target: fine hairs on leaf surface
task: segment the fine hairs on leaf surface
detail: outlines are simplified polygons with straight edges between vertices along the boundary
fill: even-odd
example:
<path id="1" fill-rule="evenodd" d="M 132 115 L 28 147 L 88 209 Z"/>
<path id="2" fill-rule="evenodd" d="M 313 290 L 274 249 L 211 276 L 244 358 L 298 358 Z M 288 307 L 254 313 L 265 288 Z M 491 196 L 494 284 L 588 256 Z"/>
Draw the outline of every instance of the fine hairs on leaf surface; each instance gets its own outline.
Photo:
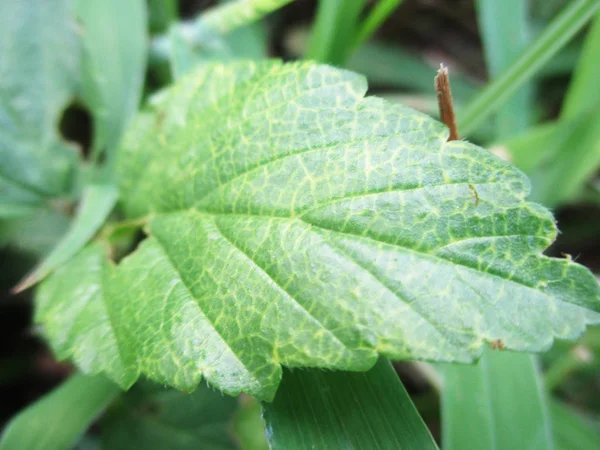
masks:
<path id="1" fill-rule="evenodd" d="M 282 366 L 364 371 L 375 365 L 379 353 L 390 358 L 471 363 L 487 343 L 501 341 L 505 349 L 536 352 L 549 347 L 555 337 L 575 339 L 589 323 L 600 323 L 600 287 L 588 270 L 570 260 L 548 258 L 541 254 L 557 234 L 552 216 L 543 207 L 526 201 L 530 183 L 521 172 L 475 145 L 462 141 L 447 142 L 448 132 L 442 124 L 412 109 L 364 96 L 367 84 L 360 75 L 309 62 L 286 64 L 270 61 L 208 65 L 186 76 L 154 99 L 151 111 L 141 113 L 128 132 L 116 165 L 122 206 L 128 219 L 144 219 L 147 238 L 116 266 L 108 260 L 105 245 L 94 242 L 46 280 L 37 292 L 36 320 L 59 358 L 70 358 L 86 373 L 104 372 L 126 389 L 142 374 L 155 381 L 190 392 L 204 377 L 209 384 L 233 396 L 243 391 L 270 402 L 281 379 Z"/>

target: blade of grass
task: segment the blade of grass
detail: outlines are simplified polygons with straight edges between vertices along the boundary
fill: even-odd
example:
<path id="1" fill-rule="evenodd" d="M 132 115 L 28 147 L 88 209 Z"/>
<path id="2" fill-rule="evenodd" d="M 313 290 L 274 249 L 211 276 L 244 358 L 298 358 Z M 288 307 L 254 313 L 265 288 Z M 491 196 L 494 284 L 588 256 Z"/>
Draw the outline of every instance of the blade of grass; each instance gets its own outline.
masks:
<path id="1" fill-rule="evenodd" d="M 483 41 L 486 60 L 489 74 L 494 78 L 513 63 L 528 45 L 529 29 L 527 15 L 527 2 L 523 0 L 478 0 L 476 4 L 480 31 Z M 532 110 L 532 88 L 531 84 L 526 84 L 514 93 L 499 110 L 496 119 L 496 126 L 497 136 L 502 137 L 510 136 L 523 132 L 528 126 Z"/>
<path id="2" fill-rule="evenodd" d="M 565 405 L 558 401 L 554 400 L 549 403 L 549 408 L 553 426 L 554 436 L 556 443 L 555 450 L 571 450 L 575 449 L 596 450 L 600 450 L 600 430 L 597 425 L 597 420 L 595 427 L 584 417 L 573 411 Z"/>
<path id="3" fill-rule="evenodd" d="M 562 106 L 561 114 L 561 118 L 571 118 L 585 112 L 593 109 L 600 104 L 599 70 L 598 65 L 600 58 L 600 12 L 596 16 L 585 40 L 581 54 Z"/>
<path id="4" fill-rule="evenodd" d="M 354 0 L 350 2 L 343 0 L 319 0 L 315 21 L 312 29 L 308 47 L 305 58 L 340 66 L 342 66 L 349 55 L 355 41 L 358 28 L 359 18 L 367 0 Z"/>
<path id="5" fill-rule="evenodd" d="M 9 422 L 0 439 L 0 450 L 65 450 L 72 447 L 94 419 L 99 415 L 118 394 L 120 390 L 118 386 L 101 376 L 93 377 L 75 374 L 59 387 L 22 411 Z"/>
<path id="6" fill-rule="evenodd" d="M 600 8 L 600 2 L 596 0 L 574 0 L 566 6 L 562 12 L 551 22 L 541 34 L 513 64 L 494 80 L 485 87 L 481 91 L 459 114 L 458 123 L 462 134 L 467 136 L 488 120 L 490 116 L 498 110 L 514 92 L 522 86 L 581 29 Z"/>
<path id="7" fill-rule="evenodd" d="M 75 218 L 68 232 L 46 258 L 12 290 L 16 293 L 25 290 L 40 281 L 76 254 L 100 228 L 112 210 L 117 200 L 117 188 L 111 185 L 90 185 L 84 189 L 81 202 Z"/>
<path id="8" fill-rule="evenodd" d="M 368 15 L 360 25 L 353 48 L 358 48 L 368 41 L 377 30 L 403 1 L 404 0 L 379 0 L 371 10 Z"/>
<path id="9" fill-rule="evenodd" d="M 179 15 L 179 9 L 178 0 L 148 0 L 148 18 L 150 30 L 154 33 L 161 33 L 166 31 L 170 25 L 176 21 Z"/>
<path id="10" fill-rule="evenodd" d="M 243 395 L 239 397 L 239 407 L 235 415 L 233 429 L 236 439 L 238 442 L 241 450 L 267 450 L 269 449 L 265 434 L 265 430 L 264 423 L 261 417 L 261 408 L 260 404 L 257 400 L 249 396 Z"/>
<path id="11" fill-rule="evenodd" d="M 286 371 L 274 402 L 270 404 L 263 404 L 263 416 L 266 422 L 267 437 L 272 450 L 335 449 L 437 449 L 436 445 L 389 361 L 381 359 L 369 372 L 362 373 L 340 372 L 328 372 L 316 370 Z"/>
<path id="12" fill-rule="evenodd" d="M 600 91 L 597 86 L 597 63 L 600 59 L 600 13 L 595 19 L 584 43 L 580 58 L 567 93 L 559 122 L 555 124 L 553 133 L 526 136 L 520 140 L 521 144 L 525 141 L 530 148 L 519 146 L 519 141 L 509 143 L 515 156 L 521 153 L 525 160 L 536 161 L 534 165 L 520 166 L 532 179 L 532 199 L 548 206 L 554 207 L 574 199 L 580 194 L 585 183 L 597 169 L 600 162 Z M 532 150 L 543 148 L 543 152 Z"/>
<path id="13" fill-rule="evenodd" d="M 585 183 L 596 170 L 600 161 L 600 106 L 593 111 L 581 114 L 574 119 L 564 119 L 566 125 L 563 133 L 555 133 L 554 140 L 539 144 L 545 145 L 546 153 L 538 165 L 528 174 L 532 183 L 531 199 L 550 207 L 555 207 L 575 199 L 580 193 Z"/>
<path id="14" fill-rule="evenodd" d="M 458 365 L 443 366 L 444 386 L 442 393 L 442 438 L 445 450 L 488 449 L 532 449 L 549 450 L 554 449 L 550 420 L 546 405 L 546 400 L 535 359 L 532 355 L 489 350 L 485 352 L 478 364 L 474 366 Z"/>

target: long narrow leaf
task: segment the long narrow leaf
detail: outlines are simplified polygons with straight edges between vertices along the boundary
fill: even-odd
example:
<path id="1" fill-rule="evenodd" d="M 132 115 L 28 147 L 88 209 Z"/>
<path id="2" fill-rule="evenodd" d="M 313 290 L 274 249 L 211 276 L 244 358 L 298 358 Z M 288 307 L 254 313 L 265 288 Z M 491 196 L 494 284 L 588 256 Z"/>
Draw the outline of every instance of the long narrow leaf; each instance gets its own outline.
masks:
<path id="1" fill-rule="evenodd" d="M 362 22 L 358 31 L 356 40 L 355 47 L 359 47 L 369 39 L 383 23 L 402 2 L 404 0 L 379 0 L 373 7 L 366 19 Z"/>
<path id="2" fill-rule="evenodd" d="M 489 73 L 494 78 L 514 62 L 527 46 L 529 33 L 529 29 L 527 17 L 527 2 L 523 0 L 478 0 L 477 6 L 480 28 L 480 33 L 483 39 L 485 56 Z M 527 129 L 532 109 L 532 92 L 531 85 L 525 85 L 515 92 L 498 112 L 496 120 L 497 136 L 504 137 L 517 134 Z"/>
<path id="3" fill-rule="evenodd" d="M 468 136 L 502 106 L 510 96 L 524 84 L 554 55 L 579 31 L 600 8 L 600 2 L 596 0 L 574 0 L 552 21 L 542 33 L 514 63 L 497 78 L 485 87 L 459 115 L 458 122 L 462 134 Z"/>
<path id="4" fill-rule="evenodd" d="M 597 15 L 587 36 L 578 63 L 568 90 L 561 112 L 561 117 L 566 118 L 571 118 L 594 108 L 600 104 L 600 89 L 598 86 L 598 63 L 600 60 L 600 14 Z"/>
<path id="5" fill-rule="evenodd" d="M 552 420 L 554 436 L 556 443 L 555 450 L 571 450 L 575 449 L 596 450 L 600 450 L 600 430 L 597 423 L 595 427 L 583 417 L 571 410 L 565 405 L 555 400 L 549 403 L 549 407 L 550 413 Z"/>
<path id="6" fill-rule="evenodd" d="M 68 232 L 49 255 L 23 280 L 14 288 L 14 292 L 20 292 L 30 287 L 40 281 L 76 254 L 100 228 L 111 211 L 117 199 L 117 192 L 115 187 L 111 185 L 90 185 L 85 190 L 75 219 Z"/>
<path id="7" fill-rule="evenodd" d="M 286 371 L 282 383 L 273 404 L 262 404 L 271 450 L 336 449 L 437 449 L 436 445 L 390 363 L 384 359 L 380 359 L 373 369 L 365 373 L 311 371 Z"/>
<path id="8" fill-rule="evenodd" d="M 494 351 L 487 351 L 476 366 L 450 365 L 444 367 L 444 388 L 442 392 L 442 419 L 443 429 L 442 438 L 445 450 L 528 449 L 548 450 L 553 448 L 551 428 L 544 395 L 534 357 L 526 354 Z"/>
<path id="9" fill-rule="evenodd" d="M 366 4 L 366 0 L 354 0 L 350 2 L 342 0 L 319 0 L 316 19 L 313 27 L 308 49 L 305 58 L 337 65 L 343 65 L 349 55 L 357 36 L 359 16 Z"/>
<path id="10" fill-rule="evenodd" d="M 0 450 L 65 450 L 70 448 L 74 445 L 78 438 L 115 397 L 120 391 L 118 386 L 101 376 L 92 377 L 76 374 L 58 388 L 24 410 L 11 420 L 5 429 L 0 441 Z"/>

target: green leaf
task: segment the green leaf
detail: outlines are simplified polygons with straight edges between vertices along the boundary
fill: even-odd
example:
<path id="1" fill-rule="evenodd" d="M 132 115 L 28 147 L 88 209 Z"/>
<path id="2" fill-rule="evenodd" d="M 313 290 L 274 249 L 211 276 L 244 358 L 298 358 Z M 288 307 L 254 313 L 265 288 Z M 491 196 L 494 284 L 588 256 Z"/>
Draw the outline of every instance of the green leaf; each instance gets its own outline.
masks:
<path id="1" fill-rule="evenodd" d="M 528 4 L 522 0 L 506 0 L 498 2 L 497 0 L 478 0 L 476 4 L 477 8 L 480 32 L 482 37 L 487 65 L 490 74 L 495 77 L 510 66 L 525 50 L 529 41 L 530 32 L 528 18 Z M 522 87 L 512 95 L 498 112 L 496 119 L 497 136 L 505 137 L 517 134 L 528 128 L 533 108 L 533 92 L 531 84 Z"/>
<path id="2" fill-rule="evenodd" d="M 126 125 L 137 110 L 141 97 L 145 73 L 148 41 L 146 30 L 147 25 L 146 0 L 130 0 L 125 2 L 118 0 L 107 0 L 99 1 L 77 0 L 77 17 L 81 21 L 82 31 L 83 52 L 82 71 L 83 97 L 92 112 L 95 121 L 93 149 L 97 159 L 105 151 L 110 163 Z"/>
<path id="3" fill-rule="evenodd" d="M 522 53 L 520 57 L 480 92 L 460 113 L 458 119 L 459 127 L 462 134 L 469 135 L 481 125 L 509 99 L 511 95 L 536 74 L 538 70 L 563 48 L 569 41 L 600 9 L 600 3 L 596 0 L 572 0 L 557 17 L 553 19 L 533 43 Z"/>
<path id="4" fill-rule="evenodd" d="M 488 350 L 476 366 L 449 365 L 443 368 L 444 378 L 444 387 L 442 391 L 442 419 L 444 448 L 448 450 L 459 449 L 475 449 L 479 450 L 525 448 L 530 449 L 549 450 L 554 448 L 551 425 L 544 392 L 534 357 L 530 355 Z"/>
<path id="5" fill-rule="evenodd" d="M 33 271 L 14 288 L 14 292 L 21 292 L 37 283 L 57 268 L 73 257 L 90 239 L 100 228 L 107 218 L 116 203 L 117 197 L 117 189 L 111 185 L 90 185 L 84 189 L 80 206 L 67 234 L 61 240 L 53 250 Z"/>
<path id="6" fill-rule="evenodd" d="M 312 63 L 240 62 L 207 67 L 186 77 L 155 101 L 155 112 L 141 115 L 129 132 L 117 164 L 122 205 L 128 217 L 145 220 L 148 237 L 116 267 L 107 262 L 100 246 L 95 244 L 57 272 L 40 287 L 37 317 L 59 357 L 73 356 L 85 371 L 105 371 L 123 386 L 129 386 L 142 372 L 155 381 L 192 391 L 202 378 L 230 395 L 245 392 L 264 400 L 272 399 L 281 378 L 282 366 L 367 371 L 381 354 L 389 358 L 468 362 L 478 357 L 484 344 L 501 338 L 507 348 L 534 352 L 548 348 L 554 337 L 575 339 L 588 324 L 600 320 L 600 287 L 588 270 L 567 259 L 549 259 L 540 253 L 554 240 L 556 229 L 548 210 L 524 200 L 530 186 L 522 173 L 478 147 L 463 141 L 448 142 L 445 126 L 413 110 L 364 95 L 367 86 L 361 76 Z"/>
<path id="7" fill-rule="evenodd" d="M 20 252 L 34 256 L 38 259 L 43 258 L 51 252 L 59 241 L 65 234 L 69 228 L 70 224 L 69 218 L 64 214 L 56 210 L 45 208 L 39 208 L 30 214 L 19 217 L 15 217 L 10 220 L 0 221 L 0 247 L 8 246 Z"/>
<path id="8" fill-rule="evenodd" d="M 379 0 L 372 8 L 367 17 L 363 20 L 358 29 L 356 39 L 354 45 L 355 47 L 359 47 L 369 40 L 377 30 L 386 20 L 402 2 L 402 0 Z"/>
<path id="9" fill-rule="evenodd" d="M 596 100 L 596 62 L 600 56 L 600 16 L 597 16 L 586 38 L 579 63 L 574 73 L 561 113 L 561 119 L 552 125 L 545 125 L 505 143 L 513 156 L 515 164 L 523 170 L 531 177 L 533 186 L 532 198 L 548 206 L 555 207 L 576 198 L 585 182 L 594 174 L 600 163 L 600 109 Z"/>
<path id="10" fill-rule="evenodd" d="M 226 61 L 240 59 L 263 59 L 267 58 L 266 43 L 266 31 L 262 23 L 254 23 L 234 30 L 229 34 L 222 36 L 210 30 L 200 19 L 194 25 L 182 24 L 172 27 L 169 33 L 170 55 L 170 63 L 173 76 L 176 80 L 189 72 L 195 67 L 204 64 L 210 64 L 216 61 Z M 199 42 L 191 41 L 189 37 L 192 33 Z"/>
<path id="11" fill-rule="evenodd" d="M 342 0 L 319 0 L 317 10 L 315 22 L 312 28 L 310 40 L 305 58 L 342 66 L 350 54 L 358 39 L 360 16 L 363 9 L 366 4 L 366 0 L 356 0 L 349 2 Z"/>
<path id="12" fill-rule="evenodd" d="M 561 118 L 572 118 L 589 111 L 596 109 L 600 101 L 600 94 L 597 88 L 598 78 L 598 73 L 597 62 L 600 57 L 600 12 L 595 17 L 587 36 L 580 56 L 561 111 Z"/>
<path id="13" fill-rule="evenodd" d="M 109 412 L 102 423 L 102 436 L 103 448 L 114 450 L 128 450 L 136 448 L 151 450 L 203 450 L 225 450 L 237 448 L 230 430 L 233 416 L 237 408 L 237 399 L 225 396 L 203 385 L 191 394 L 183 393 L 148 382 L 137 383 Z"/>
<path id="14" fill-rule="evenodd" d="M 268 439 L 271 450 L 304 449 L 413 449 L 417 450 L 438 449 L 434 441 L 389 361 L 381 358 L 371 370 L 365 373 L 328 372 L 318 370 L 304 371 L 287 371 L 273 404 L 263 404 Z"/>
<path id="15" fill-rule="evenodd" d="M 242 450 L 270 450 L 265 435 L 265 426 L 262 417 L 262 412 L 260 404 L 257 400 L 249 396 L 241 396 L 239 408 L 236 414 L 234 424 L 234 432 L 239 445 Z"/>
<path id="16" fill-rule="evenodd" d="M 117 342 L 105 300 L 102 282 L 109 269 L 106 265 L 106 250 L 101 243 L 93 243 L 42 283 L 36 293 L 35 321 L 44 324 L 43 333 L 50 343 L 55 355 L 60 359 L 70 358 L 86 373 L 95 374 L 105 370 L 107 375 L 122 386 L 131 387 L 138 374 L 128 374 L 122 359 L 122 355 L 129 343 L 124 342 L 119 346 Z"/>
<path id="17" fill-rule="evenodd" d="M 148 0 L 148 14 L 149 30 L 153 33 L 165 32 L 173 22 L 177 21 L 179 14 L 179 0 Z"/>
<path id="18" fill-rule="evenodd" d="M 0 450 L 65 450 L 72 447 L 80 436 L 116 396 L 120 391 L 116 385 L 103 377 L 91 377 L 75 374 L 59 387 L 22 411 L 9 422 L 0 439 Z"/>
<path id="19" fill-rule="evenodd" d="M 0 161 L 0 201 L 4 204 L 39 203 L 43 198 L 62 195 L 70 192 L 74 167 L 77 158 L 76 153 L 64 143 L 58 134 L 57 129 L 62 109 L 66 106 L 76 87 L 79 48 L 77 44 L 76 31 L 69 0 L 3 0 L 0 4 L 0 81 Z"/>
<path id="20" fill-rule="evenodd" d="M 584 449 L 589 450 L 600 450 L 600 430 L 596 421 L 595 423 L 571 410 L 567 405 L 555 400 L 550 402 L 549 407 L 553 427 L 554 437 L 556 442 L 555 449 L 560 450 Z"/>

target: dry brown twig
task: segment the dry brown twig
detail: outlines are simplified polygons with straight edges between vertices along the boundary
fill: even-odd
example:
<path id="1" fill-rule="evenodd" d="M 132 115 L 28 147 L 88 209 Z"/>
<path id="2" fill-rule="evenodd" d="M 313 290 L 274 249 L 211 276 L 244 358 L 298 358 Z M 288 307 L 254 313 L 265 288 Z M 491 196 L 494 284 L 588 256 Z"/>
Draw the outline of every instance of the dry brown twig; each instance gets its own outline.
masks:
<path id="1" fill-rule="evenodd" d="M 440 116 L 440 118 L 445 125 L 450 129 L 450 135 L 447 141 L 458 140 L 459 138 L 451 93 L 448 69 L 442 64 L 440 64 L 440 68 L 434 80 L 434 84 L 437 97 Z"/>

